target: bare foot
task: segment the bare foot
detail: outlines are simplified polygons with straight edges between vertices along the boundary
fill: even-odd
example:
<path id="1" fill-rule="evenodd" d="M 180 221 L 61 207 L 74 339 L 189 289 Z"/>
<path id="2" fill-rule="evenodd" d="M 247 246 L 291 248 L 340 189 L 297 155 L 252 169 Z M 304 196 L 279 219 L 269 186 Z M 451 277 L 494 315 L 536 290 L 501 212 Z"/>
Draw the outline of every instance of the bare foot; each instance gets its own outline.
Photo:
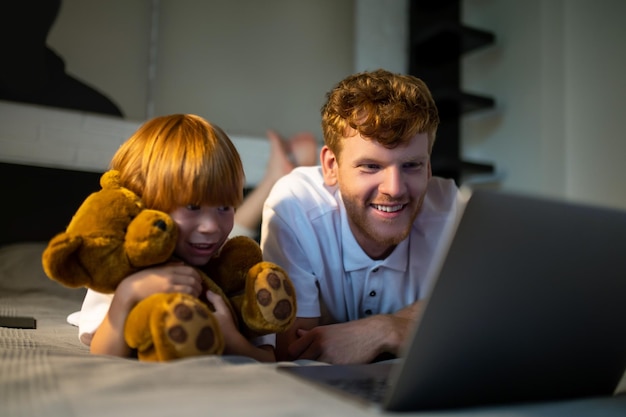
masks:
<path id="1" fill-rule="evenodd" d="M 294 167 L 294 163 L 291 161 L 289 156 L 290 152 L 281 136 L 276 132 L 272 130 L 267 130 L 267 136 L 270 143 L 270 155 L 266 175 L 267 176 L 276 180 L 284 175 L 288 174 Z"/>
<path id="2" fill-rule="evenodd" d="M 286 143 L 287 148 L 292 157 L 292 162 L 297 166 L 308 166 L 315 165 L 317 161 L 317 142 L 314 135 L 309 132 L 301 132 L 292 136 Z"/>

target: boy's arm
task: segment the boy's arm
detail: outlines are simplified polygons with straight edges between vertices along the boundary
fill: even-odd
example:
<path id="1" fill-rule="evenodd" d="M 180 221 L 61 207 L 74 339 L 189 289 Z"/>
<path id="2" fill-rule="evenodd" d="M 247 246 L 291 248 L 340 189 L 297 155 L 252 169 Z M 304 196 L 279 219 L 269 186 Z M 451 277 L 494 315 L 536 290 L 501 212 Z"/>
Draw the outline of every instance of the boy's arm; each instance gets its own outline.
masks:
<path id="1" fill-rule="evenodd" d="M 224 337 L 225 347 L 224 354 L 229 355 L 236 355 L 249 357 L 261 362 L 275 362 L 276 359 L 273 347 L 269 345 L 255 346 L 247 339 L 246 339 L 236 327 L 229 309 L 221 296 L 208 290 L 206 295 L 208 300 L 212 303 L 215 309 L 214 313 Z"/>
<path id="2" fill-rule="evenodd" d="M 276 336 L 276 359 L 279 361 L 291 361 L 297 359 L 299 355 L 293 355 L 290 353 L 289 348 L 298 338 L 298 330 L 309 330 L 318 326 L 320 321 L 320 317 L 310 318 L 299 318 L 298 316 L 295 320 L 293 325 L 286 331 L 282 333 L 278 333 Z"/>
<path id="3" fill-rule="evenodd" d="M 179 262 L 172 262 L 165 265 L 145 269 L 130 275 L 120 282 L 116 290 L 107 313 L 104 319 L 94 334 L 90 344 L 90 352 L 96 354 L 103 354 L 126 357 L 130 356 L 131 350 L 125 341 L 124 332 L 125 323 L 131 309 L 140 301 L 155 293 L 163 293 L 180 292 L 198 296 L 202 288 L 200 276 L 196 269 L 185 265 Z"/>
<path id="4" fill-rule="evenodd" d="M 130 356 L 131 350 L 127 344 L 124 337 L 124 329 L 127 316 L 135 303 L 131 298 L 126 296 L 122 291 L 114 296 L 108 311 L 102 322 L 94 334 L 90 344 L 90 352 L 94 354 L 103 354 L 124 357 Z"/>

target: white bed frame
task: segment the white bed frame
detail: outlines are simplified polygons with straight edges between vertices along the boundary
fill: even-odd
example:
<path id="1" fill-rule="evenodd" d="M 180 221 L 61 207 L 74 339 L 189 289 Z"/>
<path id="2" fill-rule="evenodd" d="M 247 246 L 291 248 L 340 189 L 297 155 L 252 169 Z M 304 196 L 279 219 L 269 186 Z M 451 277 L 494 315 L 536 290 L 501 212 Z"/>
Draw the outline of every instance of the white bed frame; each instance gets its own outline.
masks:
<path id="1" fill-rule="evenodd" d="M 0 100 L 0 161 L 4 162 L 83 171 L 104 172 L 111 158 L 119 146 L 135 132 L 142 122 L 122 119 L 110 116 L 36 105 L 24 104 Z M 264 137 L 245 136 L 227 132 L 240 153 L 246 174 L 246 187 L 254 187 L 263 176 L 269 159 L 269 144 Z"/>

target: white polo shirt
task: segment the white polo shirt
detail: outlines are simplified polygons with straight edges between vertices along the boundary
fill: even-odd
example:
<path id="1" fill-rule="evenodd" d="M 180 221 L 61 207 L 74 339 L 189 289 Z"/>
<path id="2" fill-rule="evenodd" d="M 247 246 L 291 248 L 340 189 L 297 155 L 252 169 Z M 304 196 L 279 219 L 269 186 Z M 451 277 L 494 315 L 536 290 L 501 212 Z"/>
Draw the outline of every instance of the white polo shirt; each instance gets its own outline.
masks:
<path id="1" fill-rule="evenodd" d="M 361 249 L 350 229 L 344 205 L 337 187 L 328 187 L 324 184 L 321 167 L 299 167 L 276 183 L 264 205 L 261 245 L 265 260 L 277 263 L 287 271 L 296 288 L 298 317 L 321 317 L 323 323 L 344 322 L 378 314 L 393 313 L 423 297 L 427 291 L 441 255 L 453 232 L 464 207 L 463 198 L 453 181 L 434 177 L 430 180 L 422 209 L 415 222 L 408 237 L 384 260 L 373 260 Z"/>

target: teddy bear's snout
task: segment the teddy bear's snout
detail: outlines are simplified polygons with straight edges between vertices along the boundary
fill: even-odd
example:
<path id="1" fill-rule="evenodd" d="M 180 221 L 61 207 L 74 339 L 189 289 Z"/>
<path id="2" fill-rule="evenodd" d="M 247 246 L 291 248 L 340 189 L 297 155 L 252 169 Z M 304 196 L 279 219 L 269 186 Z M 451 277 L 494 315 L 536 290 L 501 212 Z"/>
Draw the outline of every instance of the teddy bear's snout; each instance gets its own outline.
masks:
<path id="1" fill-rule="evenodd" d="M 153 226 L 163 231 L 167 231 L 167 224 L 164 220 L 160 219 L 157 219 L 153 224 Z"/>

